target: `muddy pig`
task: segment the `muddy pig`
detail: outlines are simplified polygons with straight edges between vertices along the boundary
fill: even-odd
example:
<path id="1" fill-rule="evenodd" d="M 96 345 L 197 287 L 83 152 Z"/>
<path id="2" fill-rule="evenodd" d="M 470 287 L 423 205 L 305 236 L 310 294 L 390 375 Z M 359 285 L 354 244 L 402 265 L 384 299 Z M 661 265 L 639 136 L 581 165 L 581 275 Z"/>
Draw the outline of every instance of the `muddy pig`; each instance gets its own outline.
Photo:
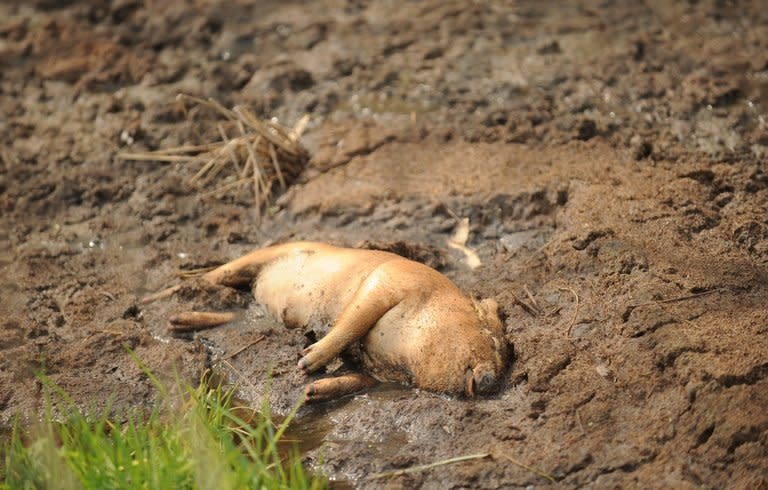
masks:
<path id="1" fill-rule="evenodd" d="M 472 396 L 492 392 L 503 373 L 508 360 L 508 346 L 498 314 L 498 304 L 492 299 L 477 301 L 466 295 L 446 277 L 430 267 L 384 251 L 341 248 L 319 243 L 296 242 L 259 249 L 210 271 L 203 276 L 209 283 L 233 287 L 251 287 L 256 299 L 288 327 L 305 327 L 324 322 L 332 326 L 326 335 L 303 351 L 298 366 L 306 375 L 318 370 L 350 347 L 357 349 L 363 372 L 316 380 L 305 387 L 308 401 L 321 401 L 335 398 L 373 386 L 378 381 L 391 381 L 411 384 L 427 390 Z M 188 326 L 199 328 L 220 324 L 231 317 L 220 313 L 188 312 L 171 317 L 172 328 Z M 179 289 L 178 285 L 145 299 L 149 301 L 169 296 Z"/>

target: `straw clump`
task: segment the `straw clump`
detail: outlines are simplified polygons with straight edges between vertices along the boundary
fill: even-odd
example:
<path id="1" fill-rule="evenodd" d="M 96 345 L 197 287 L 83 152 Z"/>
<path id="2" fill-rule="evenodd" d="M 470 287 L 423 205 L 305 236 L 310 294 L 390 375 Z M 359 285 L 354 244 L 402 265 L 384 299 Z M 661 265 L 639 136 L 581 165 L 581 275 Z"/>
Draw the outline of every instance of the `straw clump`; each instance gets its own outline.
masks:
<path id="1" fill-rule="evenodd" d="M 268 206 L 274 192 L 285 191 L 306 166 L 309 156 L 299 141 L 309 119 L 306 115 L 290 130 L 274 121 L 261 120 L 245 107 L 237 106 L 230 110 L 213 100 L 181 94 L 177 97 L 187 114 L 187 103 L 191 103 L 194 109 L 205 109 L 214 111 L 221 119 L 215 126 L 217 141 L 199 145 L 186 145 L 149 152 L 135 153 L 123 152 L 116 156 L 122 160 L 172 162 L 188 164 L 198 169 L 184 182 L 191 188 L 198 190 L 203 197 L 211 196 L 240 195 L 245 189 L 251 189 L 257 213 L 260 217 L 262 209 Z"/>

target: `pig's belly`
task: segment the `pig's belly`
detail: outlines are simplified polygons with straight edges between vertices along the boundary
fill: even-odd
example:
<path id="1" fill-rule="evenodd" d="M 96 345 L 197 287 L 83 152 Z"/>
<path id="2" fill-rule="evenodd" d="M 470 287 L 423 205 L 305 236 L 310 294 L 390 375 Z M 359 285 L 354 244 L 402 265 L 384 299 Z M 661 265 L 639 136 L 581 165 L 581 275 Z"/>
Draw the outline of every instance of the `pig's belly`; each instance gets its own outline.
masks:
<path id="1" fill-rule="evenodd" d="M 259 275 L 253 290 L 255 299 L 268 309 L 273 316 L 289 327 L 303 327 L 316 322 L 334 323 L 342 311 L 344 306 L 349 303 L 367 274 L 361 273 L 343 262 L 313 255 L 298 255 L 279 260 L 264 268 Z"/>

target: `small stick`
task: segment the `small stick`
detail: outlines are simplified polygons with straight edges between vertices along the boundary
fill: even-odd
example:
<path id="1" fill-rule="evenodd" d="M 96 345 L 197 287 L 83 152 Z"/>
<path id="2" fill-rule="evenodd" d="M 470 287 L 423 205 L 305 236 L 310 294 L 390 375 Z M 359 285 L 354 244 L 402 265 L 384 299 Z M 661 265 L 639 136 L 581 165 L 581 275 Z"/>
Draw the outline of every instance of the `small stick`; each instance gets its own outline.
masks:
<path id="1" fill-rule="evenodd" d="M 215 163 L 217 156 L 215 155 L 210 158 L 207 162 L 196 174 L 191 177 L 188 181 L 191 184 L 201 178 Z"/>
<path id="2" fill-rule="evenodd" d="M 520 305 L 524 310 L 532 316 L 536 317 L 540 315 L 540 312 L 530 305 L 525 302 L 512 292 L 511 293 L 516 303 Z"/>
<path id="3" fill-rule="evenodd" d="M 250 170 L 250 165 L 252 164 L 252 160 L 249 155 L 241 172 L 240 175 L 241 178 L 247 178 Z"/>
<path id="4" fill-rule="evenodd" d="M 277 136 L 281 137 L 283 140 L 281 143 L 281 149 L 287 145 L 293 148 L 293 141 L 290 137 L 290 134 L 288 129 L 280 124 L 274 122 L 270 120 L 264 122 L 267 127 L 275 132 Z"/>
<path id="5" fill-rule="evenodd" d="M 296 124 L 289 134 L 289 138 L 291 139 L 294 144 L 296 143 L 303 133 L 311 117 L 306 113 Z"/>
<path id="6" fill-rule="evenodd" d="M 234 142 L 233 140 L 215 152 L 215 158 L 214 156 L 216 162 L 205 177 L 200 179 L 201 180 L 200 185 L 204 187 L 208 185 L 221 171 L 226 165 L 227 161 L 226 155 L 226 151 L 230 144 Z"/>
<path id="7" fill-rule="evenodd" d="M 545 315 L 548 317 L 552 317 L 559 313 L 562 309 L 562 306 L 554 306 L 551 311 L 550 311 Z"/>
<path id="8" fill-rule="evenodd" d="M 244 106 L 237 106 L 233 109 L 240 117 L 242 121 L 250 126 L 268 140 L 288 153 L 293 156 L 298 156 L 298 153 L 292 148 L 288 146 L 275 134 L 252 114 Z"/>
<path id="9" fill-rule="evenodd" d="M 214 150 L 221 145 L 218 143 L 208 143 L 210 144 L 194 145 L 188 145 L 168 148 L 155 150 L 151 152 L 152 154 L 163 155 L 167 155 L 189 153 L 194 153 Z"/>
<path id="10" fill-rule="evenodd" d="M 576 323 L 577 318 L 579 311 L 580 303 L 580 299 L 578 295 L 572 288 L 568 287 L 561 287 L 560 290 L 563 291 L 570 291 L 574 295 L 576 303 L 575 308 L 574 314 L 569 326 L 566 332 L 566 337 L 570 337 L 572 330 Z"/>
<path id="11" fill-rule="evenodd" d="M 187 162 L 194 161 L 197 157 L 185 155 L 167 155 L 151 153 L 118 153 L 115 157 L 121 160 L 144 161 L 174 162 Z"/>
<path id="12" fill-rule="evenodd" d="M 221 123 L 217 124 L 217 128 L 223 141 L 225 144 L 225 148 L 231 161 L 235 167 L 238 173 L 240 172 L 240 167 L 238 161 L 232 148 L 227 144 L 230 142 L 230 138 L 227 135 Z"/>
<path id="13" fill-rule="evenodd" d="M 181 289 L 181 285 L 177 285 L 165 289 L 156 293 L 146 296 L 140 300 L 141 304 L 148 304 L 158 300 L 165 299 L 171 296 Z"/>
<path id="14" fill-rule="evenodd" d="M 528 288 L 527 284 L 524 284 L 523 287 L 524 291 L 534 307 L 538 310 L 541 311 L 537 302 Z"/>
<path id="15" fill-rule="evenodd" d="M 273 165 L 274 167 L 282 190 L 286 190 L 286 183 L 282 175 L 281 169 L 277 159 L 276 151 L 274 146 L 269 145 L 269 151 Z"/>
<path id="16" fill-rule="evenodd" d="M 231 110 L 224 107 L 223 105 L 213 98 L 208 98 L 207 101 L 210 105 L 209 107 L 211 107 L 217 110 L 230 120 L 233 121 L 237 119 L 236 114 Z"/>
<path id="17" fill-rule="evenodd" d="M 261 207 L 260 203 L 259 182 L 260 173 L 257 164 L 254 160 L 253 170 L 254 196 L 255 207 L 256 209 L 256 214 L 257 222 L 260 223 L 261 221 Z"/>
<path id="18" fill-rule="evenodd" d="M 259 146 L 262 140 L 261 135 L 258 135 L 252 143 L 248 138 L 246 130 L 241 121 L 236 122 L 239 130 L 244 138 L 244 142 L 250 158 L 252 159 L 255 173 L 258 173 L 258 178 L 262 187 L 266 189 L 266 185 L 263 181 L 260 170 L 258 167 L 258 162 L 257 155 Z"/>
<path id="19" fill-rule="evenodd" d="M 258 145 L 261 139 L 260 135 L 256 140 L 255 145 L 252 145 L 250 141 L 245 140 L 246 146 L 249 156 L 249 160 L 252 161 L 254 192 L 254 198 L 257 222 L 261 221 L 260 189 L 261 174 L 259 168 L 254 147 Z M 245 129 L 240 121 L 238 121 L 238 126 L 242 134 L 245 135 Z"/>
<path id="20" fill-rule="evenodd" d="M 173 316 L 169 319 L 168 330 L 174 332 L 184 332 L 195 331 L 215 327 L 230 322 L 235 318 L 235 314 L 230 312 L 184 312 Z"/>
<path id="21" fill-rule="evenodd" d="M 479 454 L 474 454 L 456 457 L 428 464 L 415 466 L 407 468 L 392 471 L 377 473 L 369 476 L 366 480 L 372 480 L 396 476 L 425 471 L 433 468 L 465 461 L 489 458 L 491 453 L 477 453 Z"/>
<path id="22" fill-rule="evenodd" d="M 265 200 L 267 190 L 266 183 L 264 183 L 259 167 L 255 149 L 261 141 L 261 135 L 257 136 L 253 144 L 248 140 L 246 132 L 242 122 L 238 120 L 237 124 L 240 131 L 245 138 L 246 147 L 250 158 L 253 162 L 254 198 L 257 218 L 257 222 L 261 222 L 261 200 L 260 183 L 265 191 Z"/>
<path id="23" fill-rule="evenodd" d="M 259 337 L 250 343 L 242 347 L 233 353 L 224 358 L 224 360 L 230 360 L 244 351 L 249 348 L 257 344 L 262 341 L 266 338 L 264 335 L 260 335 Z"/>
<path id="24" fill-rule="evenodd" d="M 296 150 L 296 146 L 290 136 L 290 130 L 278 123 L 273 122 L 270 120 L 265 120 L 262 124 L 276 136 L 281 139 L 280 144 L 276 145 L 281 149 L 285 150 L 289 149 L 294 151 Z M 255 118 L 252 113 L 251 112 L 251 116 Z"/>
<path id="25" fill-rule="evenodd" d="M 269 188 L 270 182 L 268 183 L 265 179 L 266 173 L 262 172 L 262 168 L 258 164 L 259 160 L 257 159 L 256 155 L 259 149 L 259 144 L 263 141 L 260 135 L 254 141 L 252 144 L 248 139 L 246 142 L 254 151 L 254 169 L 258 174 L 259 184 L 260 182 L 261 193 L 265 195 L 261 197 L 265 202 L 268 198 Z"/>
<path id="26" fill-rule="evenodd" d="M 226 183 L 212 190 L 201 193 L 199 197 L 207 197 L 229 189 L 235 187 L 243 185 L 248 183 L 250 179 L 246 177 L 247 178 L 237 180 L 233 182 Z"/>
<path id="27" fill-rule="evenodd" d="M 199 180 L 197 187 L 200 189 L 204 188 L 212 179 L 214 179 L 219 172 L 222 166 L 222 157 L 221 153 L 217 151 L 206 167 L 204 167 L 205 172 L 196 174 L 196 175 L 188 181 L 192 184 Z"/>
<path id="28" fill-rule="evenodd" d="M 219 112 L 227 118 L 233 120 L 237 118 L 234 113 L 220 105 L 219 103 L 212 99 L 208 99 L 208 100 L 197 97 L 184 94 L 178 94 L 176 99 L 182 100 L 184 99 L 192 101 L 199 105 L 213 109 Z"/>
<path id="29" fill-rule="evenodd" d="M 501 457 L 506 459 L 512 463 L 535 474 L 540 477 L 544 478 L 553 483 L 557 483 L 554 477 L 542 471 L 527 465 L 519 461 L 504 453 L 500 453 Z"/>

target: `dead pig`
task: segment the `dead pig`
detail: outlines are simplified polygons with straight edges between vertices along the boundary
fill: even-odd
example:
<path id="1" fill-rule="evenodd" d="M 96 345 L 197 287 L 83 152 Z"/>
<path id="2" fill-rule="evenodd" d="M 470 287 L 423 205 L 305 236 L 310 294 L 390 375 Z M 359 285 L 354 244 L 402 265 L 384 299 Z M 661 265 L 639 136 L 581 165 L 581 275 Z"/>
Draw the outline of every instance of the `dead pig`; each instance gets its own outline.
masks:
<path id="1" fill-rule="evenodd" d="M 286 326 L 301 327 L 325 321 L 332 326 L 326 335 L 303 351 L 298 367 L 307 374 L 318 370 L 351 346 L 358 345 L 363 372 L 322 379 L 310 383 L 305 390 L 310 401 L 328 400 L 367 388 L 379 381 L 391 381 L 411 384 L 427 390 L 472 396 L 492 392 L 507 364 L 508 347 L 498 315 L 496 302 L 490 298 L 478 302 L 466 295 L 445 276 L 427 266 L 388 252 L 334 247 L 320 243 L 298 242 L 259 249 L 210 271 L 203 276 L 209 283 L 233 287 L 251 287 L 255 298 Z M 227 321 L 227 315 L 219 313 L 189 312 L 172 317 L 175 328 L 212 326 Z M 175 287 L 148 298 L 149 301 L 174 294 Z"/>

